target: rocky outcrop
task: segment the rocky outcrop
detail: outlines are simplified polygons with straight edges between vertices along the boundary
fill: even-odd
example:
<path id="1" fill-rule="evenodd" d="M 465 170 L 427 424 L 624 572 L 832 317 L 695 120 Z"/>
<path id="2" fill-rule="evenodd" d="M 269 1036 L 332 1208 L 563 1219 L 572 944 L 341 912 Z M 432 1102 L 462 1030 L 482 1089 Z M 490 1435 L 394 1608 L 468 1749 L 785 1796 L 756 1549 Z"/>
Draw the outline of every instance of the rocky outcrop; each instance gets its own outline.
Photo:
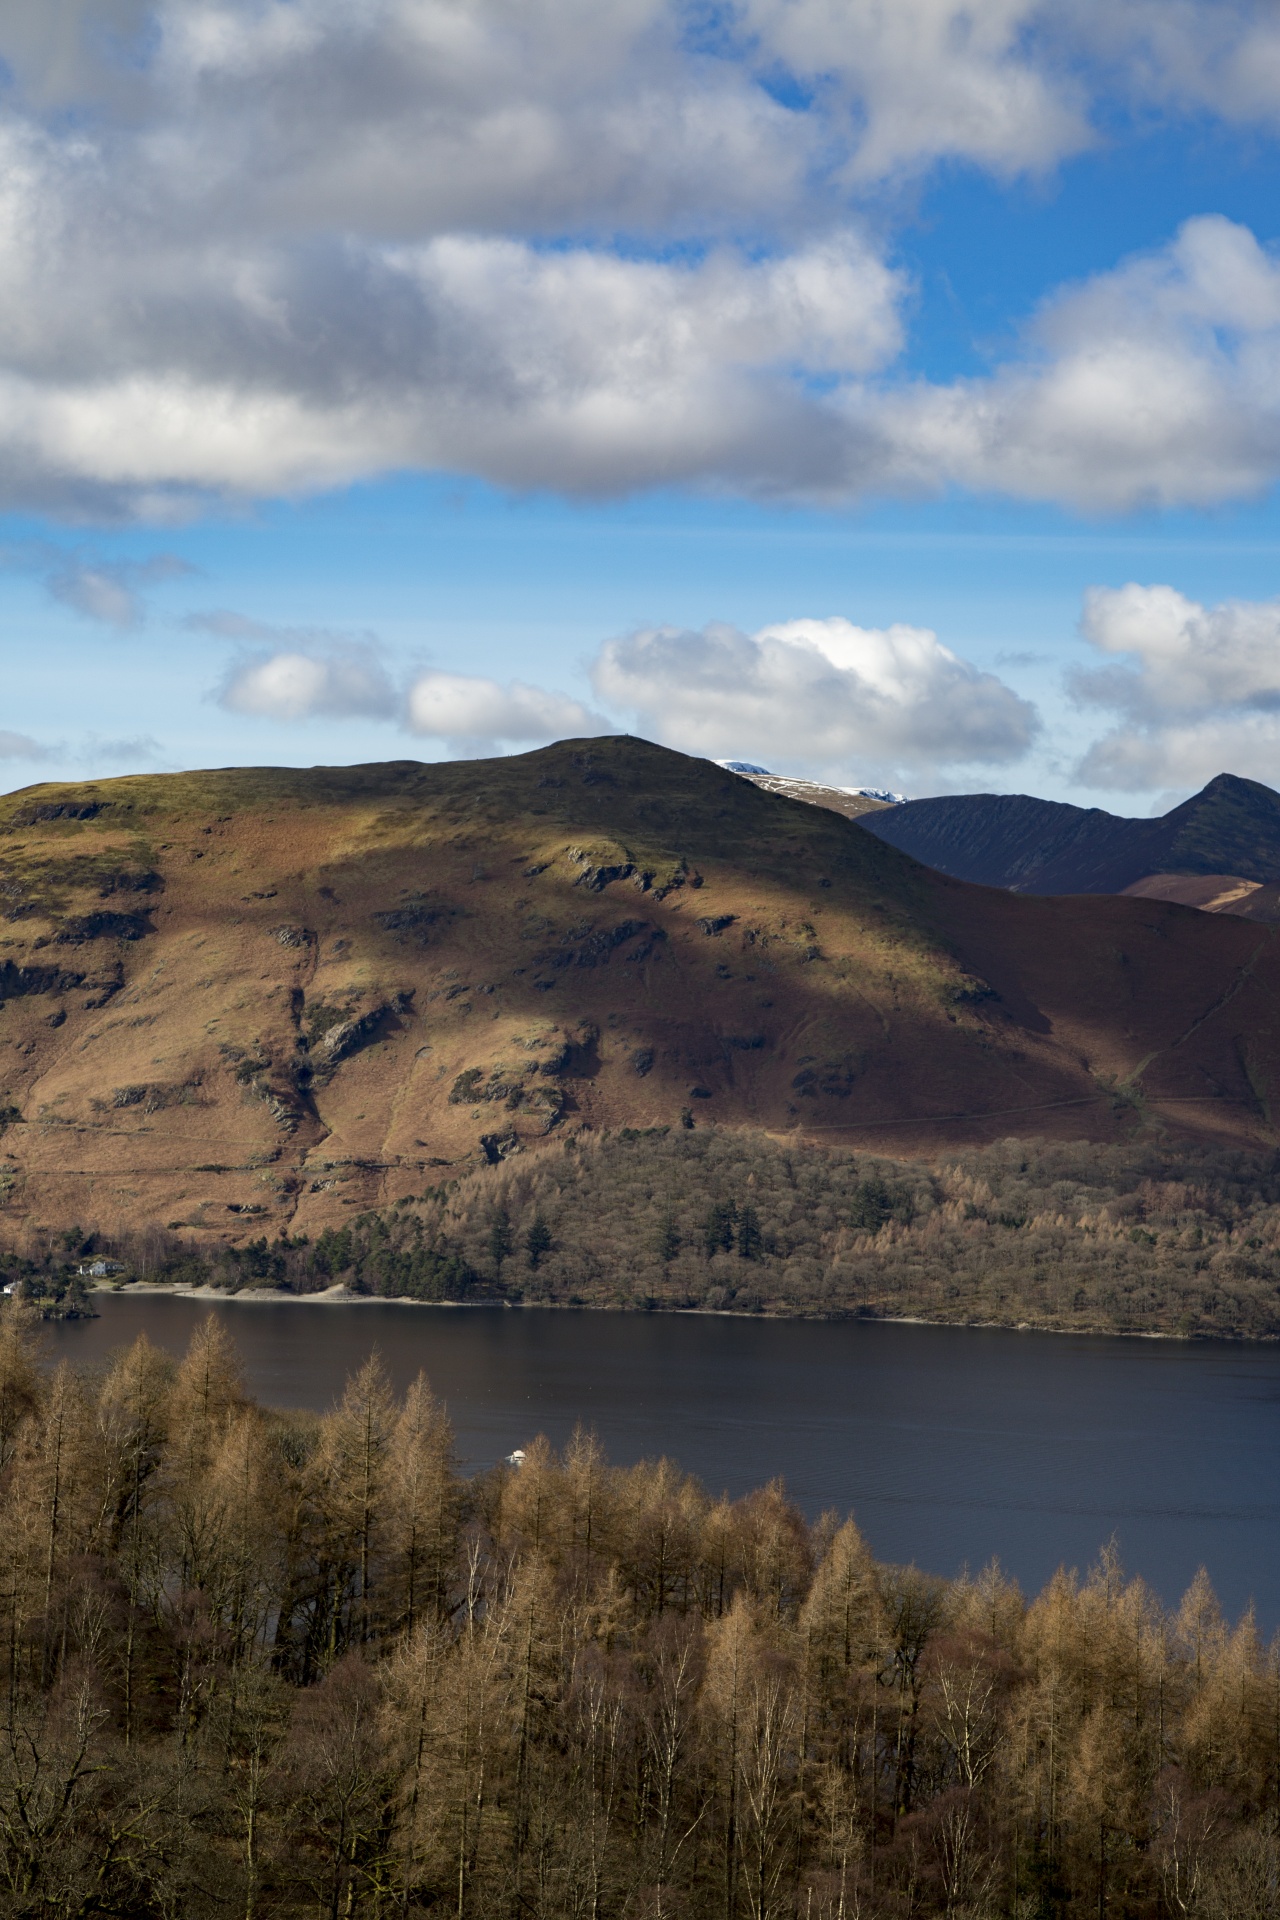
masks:
<path id="1" fill-rule="evenodd" d="M 78 945 L 98 940 L 137 941 L 154 932 L 154 927 L 146 914 L 141 912 L 132 913 L 104 910 L 75 917 L 64 921 L 55 937 L 59 944 Z"/>
<path id="2" fill-rule="evenodd" d="M 31 995 L 42 995 L 74 990 L 85 983 L 84 972 L 74 972 L 55 966 L 15 964 L 12 960 L 0 961 L 0 1001 Z"/>

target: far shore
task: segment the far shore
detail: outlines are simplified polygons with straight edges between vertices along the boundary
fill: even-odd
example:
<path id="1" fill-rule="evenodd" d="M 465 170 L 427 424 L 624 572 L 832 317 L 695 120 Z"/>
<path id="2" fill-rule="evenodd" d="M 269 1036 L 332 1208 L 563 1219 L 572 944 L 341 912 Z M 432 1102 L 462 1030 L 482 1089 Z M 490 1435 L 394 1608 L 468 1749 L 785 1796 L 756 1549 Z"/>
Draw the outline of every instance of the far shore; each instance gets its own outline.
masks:
<path id="1" fill-rule="evenodd" d="M 95 1282 L 88 1291 L 123 1296 L 163 1295 L 199 1301 L 273 1305 L 444 1308 L 462 1310 L 507 1309 L 612 1313 L 650 1313 L 671 1316 L 719 1317 L 745 1321 L 788 1319 L 836 1323 L 858 1319 L 868 1323 L 919 1326 L 969 1331 L 1001 1331 L 1064 1336 L 1176 1341 L 1223 1340 L 1234 1345 L 1274 1344 L 1280 1336 L 1263 1335 L 1245 1339 L 1222 1334 L 1200 1335 L 1164 1330 L 1121 1329 L 1102 1327 L 1064 1328 L 1024 1322 L 940 1320 L 919 1316 L 869 1314 L 809 1315 L 734 1312 L 730 1309 L 658 1307 L 650 1310 L 583 1302 L 511 1300 L 421 1300 L 354 1293 L 342 1283 L 306 1295 L 275 1288 L 247 1288 L 234 1292 L 209 1286 L 196 1287 L 141 1281 L 120 1284 L 104 1278 Z"/>

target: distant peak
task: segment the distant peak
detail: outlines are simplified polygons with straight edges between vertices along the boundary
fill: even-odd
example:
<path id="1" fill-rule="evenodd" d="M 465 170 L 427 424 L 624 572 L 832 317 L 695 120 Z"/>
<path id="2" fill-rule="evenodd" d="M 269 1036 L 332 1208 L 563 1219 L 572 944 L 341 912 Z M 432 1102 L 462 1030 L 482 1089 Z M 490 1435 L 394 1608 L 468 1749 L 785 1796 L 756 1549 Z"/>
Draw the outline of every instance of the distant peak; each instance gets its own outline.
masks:
<path id="1" fill-rule="evenodd" d="M 863 786 L 833 786 L 823 782 L 808 780 L 798 776 L 774 775 L 771 770 L 759 764 L 733 759 L 719 759 L 712 763 L 724 770 L 752 778 L 784 779 L 789 787 L 827 793 L 836 793 L 873 800 L 889 806 L 898 806 L 906 803 L 907 796 L 890 790 Z"/>
<path id="2" fill-rule="evenodd" d="M 1210 780 L 1196 797 L 1223 791 L 1259 791 L 1272 795 L 1275 791 L 1264 783 L 1226 772 L 1222 772 Z"/>

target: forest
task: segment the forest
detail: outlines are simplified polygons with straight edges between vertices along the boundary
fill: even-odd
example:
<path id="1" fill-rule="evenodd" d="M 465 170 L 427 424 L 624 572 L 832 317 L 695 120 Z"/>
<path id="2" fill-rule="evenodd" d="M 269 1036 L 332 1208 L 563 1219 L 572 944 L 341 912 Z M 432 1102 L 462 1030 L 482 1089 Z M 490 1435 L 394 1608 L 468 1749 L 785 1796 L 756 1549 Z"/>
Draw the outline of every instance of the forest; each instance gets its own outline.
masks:
<path id="1" fill-rule="evenodd" d="M 42 1363 L 39 1319 L 19 1300 L 0 1316 L 0 1489 L 6 1550 L 0 1581 L 0 1909 L 6 1916 L 204 1920 L 203 1916 L 452 1916 L 454 1920 L 677 1920 L 1049 1920 L 1110 1914 L 1136 1920 L 1271 1920 L 1280 1910 L 1280 1648 L 1262 1645 L 1252 1619 L 1224 1622 L 1204 1574 L 1171 1613 L 1106 1550 L 1085 1577 L 1063 1571 L 1031 1601 L 995 1567 L 956 1580 L 874 1561 L 852 1519 L 832 1514 L 809 1525 L 776 1483 L 736 1501 L 713 1495 L 666 1460 L 614 1468 L 583 1432 L 559 1456 L 531 1438 L 522 1464 L 462 1476 L 445 1413 L 421 1377 L 397 1400 L 373 1358 L 328 1413 L 276 1412 L 250 1402 L 227 1334 L 210 1318 L 177 1362 L 142 1338 L 92 1377 Z"/>
<path id="2" fill-rule="evenodd" d="M 0 1256 L 0 1272 L 54 1312 L 84 1307 L 75 1268 L 95 1253 L 118 1257 L 128 1277 L 237 1289 L 268 1286 L 308 1292 L 341 1282 L 354 1292 L 421 1299 L 848 1316 L 889 1316 L 1055 1328 L 1250 1338 L 1280 1336 L 1280 1156 L 1181 1144 L 1153 1134 L 1110 1145 L 1013 1139 L 931 1160 L 885 1157 L 702 1124 L 570 1135 L 494 1165 L 445 1170 L 436 1184 L 389 1207 L 361 1208 L 312 1239 L 287 1234 L 219 1246 L 163 1230 L 109 1240 L 78 1228 L 56 1234 L 32 1230 Z"/>

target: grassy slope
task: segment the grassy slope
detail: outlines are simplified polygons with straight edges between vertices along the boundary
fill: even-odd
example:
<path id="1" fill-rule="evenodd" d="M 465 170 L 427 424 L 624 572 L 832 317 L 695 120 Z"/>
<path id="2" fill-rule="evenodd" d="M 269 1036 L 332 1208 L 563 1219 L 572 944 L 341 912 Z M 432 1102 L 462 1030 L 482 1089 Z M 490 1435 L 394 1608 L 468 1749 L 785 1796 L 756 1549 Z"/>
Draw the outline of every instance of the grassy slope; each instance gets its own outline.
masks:
<path id="1" fill-rule="evenodd" d="M 35 788 L 0 803 L 0 891 L 8 916 L 0 949 L 0 1107 L 21 1114 L 0 1140 L 0 1191 L 8 1224 L 183 1222 L 205 1239 L 319 1227 L 517 1146 L 578 1127 L 677 1125 L 681 1115 L 910 1153 L 1022 1131 L 1106 1140 L 1123 1136 L 1143 1114 L 1202 1139 L 1269 1143 L 1277 972 L 1272 932 L 1150 901 L 1025 899 L 945 881 L 837 815 L 761 792 L 748 781 L 642 742 L 610 739 L 489 762 L 136 777 L 92 786 Z"/>

